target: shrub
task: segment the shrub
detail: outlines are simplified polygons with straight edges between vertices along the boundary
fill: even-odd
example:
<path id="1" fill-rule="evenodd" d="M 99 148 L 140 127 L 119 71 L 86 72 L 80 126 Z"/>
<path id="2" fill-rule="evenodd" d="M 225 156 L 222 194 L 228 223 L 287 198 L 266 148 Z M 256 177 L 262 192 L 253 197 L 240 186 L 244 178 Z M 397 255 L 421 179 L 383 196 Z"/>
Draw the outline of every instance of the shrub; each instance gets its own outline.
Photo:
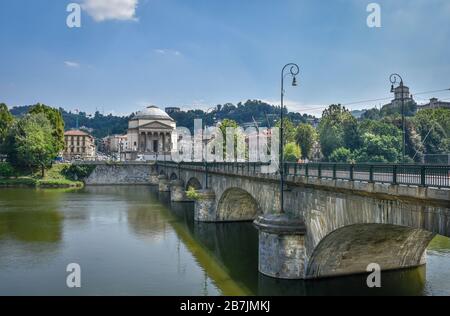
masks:
<path id="1" fill-rule="evenodd" d="M 335 149 L 330 156 L 329 160 L 332 162 L 336 162 L 351 163 L 354 161 L 352 152 L 350 151 L 352 150 L 342 147 L 338 147 L 340 148 Z"/>
<path id="2" fill-rule="evenodd" d="M 196 191 L 194 187 L 190 186 L 186 192 L 186 195 L 189 199 L 194 200 L 200 200 L 201 198 L 200 194 Z"/>
<path id="3" fill-rule="evenodd" d="M 0 177 L 4 178 L 8 178 L 12 177 L 16 175 L 15 169 L 12 167 L 10 163 L 6 162 L 0 162 Z"/>
<path id="4" fill-rule="evenodd" d="M 62 172 L 68 179 L 75 180 L 75 181 L 84 179 L 90 176 L 90 175 L 96 167 L 92 165 L 71 165 L 65 167 Z"/>

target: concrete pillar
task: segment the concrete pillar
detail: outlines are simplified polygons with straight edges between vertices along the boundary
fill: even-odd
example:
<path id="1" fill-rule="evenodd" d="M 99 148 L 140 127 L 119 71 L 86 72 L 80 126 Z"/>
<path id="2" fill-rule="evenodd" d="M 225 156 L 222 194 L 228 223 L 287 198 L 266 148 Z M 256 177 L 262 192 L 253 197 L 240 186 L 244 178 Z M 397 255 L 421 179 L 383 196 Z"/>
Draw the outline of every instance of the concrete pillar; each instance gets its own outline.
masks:
<path id="1" fill-rule="evenodd" d="M 155 169 L 151 172 L 150 177 L 150 184 L 153 185 L 159 185 L 159 173 L 156 171 L 156 167 L 154 167 Z"/>
<path id="2" fill-rule="evenodd" d="M 217 222 L 216 216 L 215 193 L 209 189 L 198 191 L 199 195 L 199 199 L 195 200 L 194 213 L 194 220 L 201 222 Z"/>
<path id="3" fill-rule="evenodd" d="M 184 181 L 179 179 L 171 181 L 171 201 L 174 202 L 183 202 L 188 201 L 185 190 L 184 185 Z"/>
<path id="4" fill-rule="evenodd" d="M 305 240 L 306 228 L 304 222 L 297 219 L 292 219 L 284 214 L 272 214 L 260 216 L 254 223 L 259 231 L 259 272 L 265 275 L 276 278 L 285 279 L 305 279 L 306 261 Z"/>
<path id="5" fill-rule="evenodd" d="M 159 192 L 170 192 L 170 183 L 166 175 L 161 175 L 158 177 L 159 183 Z"/>

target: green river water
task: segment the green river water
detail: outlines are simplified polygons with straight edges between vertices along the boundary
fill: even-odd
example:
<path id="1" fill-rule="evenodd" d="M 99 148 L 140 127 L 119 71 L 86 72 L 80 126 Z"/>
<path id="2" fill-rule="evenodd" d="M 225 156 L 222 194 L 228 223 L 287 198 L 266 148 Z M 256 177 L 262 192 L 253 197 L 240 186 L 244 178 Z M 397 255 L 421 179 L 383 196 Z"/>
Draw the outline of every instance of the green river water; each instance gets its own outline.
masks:
<path id="1" fill-rule="evenodd" d="M 154 188 L 143 186 L 118 186 L 114 187 L 89 187 L 77 190 L 0 189 L 0 295 L 347 295 L 450 295 L 450 239 L 438 235 L 429 246 L 427 266 L 403 271 L 383 272 L 381 289 L 369 289 L 366 285 L 366 277 L 362 275 L 315 281 L 289 281 L 272 279 L 259 274 L 257 270 L 257 232 L 251 223 L 206 224 L 193 222 L 193 205 L 189 203 L 170 204 L 168 195 L 158 194 Z M 72 262 L 81 266 L 81 288 L 71 289 L 66 286 L 66 266 Z"/>

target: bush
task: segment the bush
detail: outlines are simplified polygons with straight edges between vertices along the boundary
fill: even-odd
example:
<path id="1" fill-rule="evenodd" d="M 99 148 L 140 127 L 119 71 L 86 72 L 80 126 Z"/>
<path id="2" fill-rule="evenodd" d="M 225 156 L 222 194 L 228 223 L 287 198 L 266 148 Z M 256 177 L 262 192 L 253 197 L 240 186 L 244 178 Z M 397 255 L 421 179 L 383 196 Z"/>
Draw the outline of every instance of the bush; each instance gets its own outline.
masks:
<path id="1" fill-rule="evenodd" d="M 291 143 L 287 143 L 284 147 L 284 160 L 290 162 L 297 162 L 298 160 L 301 156 L 301 150 L 299 146 L 295 143 L 293 142 Z"/>
<path id="2" fill-rule="evenodd" d="M 12 167 L 10 163 L 6 162 L 0 162 L 0 177 L 4 178 L 8 178 L 12 177 L 16 175 L 15 169 Z"/>
<path id="3" fill-rule="evenodd" d="M 329 160 L 332 162 L 352 163 L 354 161 L 352 152 L 350 151 L 352 150 L 342 147 L 338 147 L 340 148 L 335 149 L 330 156 Z"/>
<path id="4" fill-rule="evenodd" d="M 186 195 L 189 199 L 194 200 L 200 200 L 201 198 L 200 194 L 196 191 L 194 187 L 192 187 L 192 186 L 188 188 L 188 191 L 186 191 Z"/>
<path id="5" fill-rule="evenodd" d="M 62 172 L 67 178 L 75 181 L 84 179 L 90 176 L 90 175 L 96 167 L 92 165 L 71 165 L 65 167 Z"/>

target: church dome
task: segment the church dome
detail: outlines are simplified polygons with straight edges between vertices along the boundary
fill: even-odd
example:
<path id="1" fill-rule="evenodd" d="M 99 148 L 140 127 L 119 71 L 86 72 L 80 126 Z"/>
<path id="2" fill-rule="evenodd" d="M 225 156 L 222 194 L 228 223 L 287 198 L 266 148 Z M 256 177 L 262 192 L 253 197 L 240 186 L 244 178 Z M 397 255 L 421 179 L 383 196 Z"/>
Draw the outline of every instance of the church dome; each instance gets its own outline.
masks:
<path id="1" fill-rule="evenodd" d="M 173 120 L 167 113 L 156 106 L 152 105 L 153 106 L 149 106 L 136 114 L 135 119 L 164 120 L 169 120 L 173 121 Z"/>

